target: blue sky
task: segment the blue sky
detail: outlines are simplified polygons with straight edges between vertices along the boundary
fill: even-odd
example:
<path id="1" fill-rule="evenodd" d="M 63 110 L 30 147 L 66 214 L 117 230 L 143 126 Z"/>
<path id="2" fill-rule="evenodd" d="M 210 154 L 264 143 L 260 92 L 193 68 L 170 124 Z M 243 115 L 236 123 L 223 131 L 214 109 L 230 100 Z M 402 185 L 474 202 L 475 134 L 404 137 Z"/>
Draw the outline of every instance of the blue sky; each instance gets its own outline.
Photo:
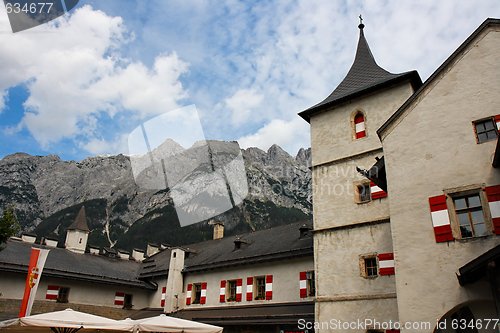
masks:
<path id="1" fill-rule="evenodd" d="M 57 154 L 66 159 L 79 159 L 100 154 L 127 153 L 127 136 L 140 124 L 166 112 L 190 105 L 196 106 L 205 135 L 208 139 L 238 140 L 242 147 L 256 146 L 265 150 L 275 142 L 294 155 L 300 147 L 309 147 L 309 127 L 296 113 L 324 99 L 343 78 L 353 61 L 358 35 L 358 15 L 363 13 L 366 36 L 377 62 L 386 69 L 394 73 L 417 69 L 424 80 L 488 17 L 500 17 L 499 0 L 469 1 L 406 1 L 396 0 L 374 1 L 298 1 L 110 0 L 82 0 L 73 11 L 55 22 L 14 34 L 10 30 L 5 8 L 0 10 L 0 157 L 17 152 L 25 152 L 38 155 Z M 184 126 L 176 132 L 189 133 L 191 128 Z"/>

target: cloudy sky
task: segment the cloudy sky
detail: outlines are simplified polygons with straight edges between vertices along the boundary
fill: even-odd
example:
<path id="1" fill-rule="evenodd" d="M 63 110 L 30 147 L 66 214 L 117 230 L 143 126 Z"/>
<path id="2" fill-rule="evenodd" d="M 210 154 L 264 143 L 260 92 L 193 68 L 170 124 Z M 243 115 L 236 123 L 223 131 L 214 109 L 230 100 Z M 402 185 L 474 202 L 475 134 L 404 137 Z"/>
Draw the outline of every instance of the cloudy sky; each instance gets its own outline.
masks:
<path id="1" fill-rule="evenodd" d="M 417 69 L 424 81 L 487 17 L 500 17 L 500 1 L 417 0 L 413 1 L 391 0 L 344 1 L 336 0 L 245 1 L 225 0 L 80 0 L 79 5 L 67 15 L 53 22 L 15 34 L 11 32 L 5 8 L 0 9 L 0 157 L 19 151 L 38 155 L 57 154 L 66 159 L 79 159 L 99 154 L 128 153 L 128 135 L 141 125 L 165 113 L 182 108 L 196 108 L 205 137 L 211 139 L 238 140 L 242 147 L 255 146 L 266 149 L 275 142 L 294 155 L 300 147 L 309 147 L 309 125 L 296 114 L 325 98 L 346 74 L 353 60 L 358 37 L 358 15 L 363 15 L 367 40 L 379 65 L 394 73 Z M 164 132 L 189 133 L 199 127 L 186 122 L 174 123 Z"/>

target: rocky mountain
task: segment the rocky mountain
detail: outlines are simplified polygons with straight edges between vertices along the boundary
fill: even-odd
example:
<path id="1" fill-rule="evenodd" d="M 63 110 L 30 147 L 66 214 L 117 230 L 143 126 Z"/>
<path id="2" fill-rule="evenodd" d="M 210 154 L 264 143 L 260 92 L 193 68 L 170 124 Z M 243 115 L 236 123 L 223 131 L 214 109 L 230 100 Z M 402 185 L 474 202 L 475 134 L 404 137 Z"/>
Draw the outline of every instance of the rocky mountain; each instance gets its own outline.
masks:
<path id="1" fill-rule="evenodd" d="M 166 142 L 149 155 L 128 157 L 123 155 L 88 158 L 80 162 L 62 160 L 56 156 L 34 156 L 18 153 L 4 157 L 0 162 L 0 210 L 13 206 L 23 231 L 35 232 L 39 237 L 56 236 L 64 243 L 66 228 L 74 219 L 81 205 L 85 205 L 90 230 L 89 244 L 127 249 L 135 247 L 143 248 L 147 242 L 177 245 L 209 239 L 212 235 L 212 228 L 208 223 L 209 217 L 221 213 L 215 218 L 224 222 L 226 236 L 261 229 L 277 225 L 310 219 L 312 215 L 310 160 L 310 149 L 301 149 L 294 158 L 275 144 L 266 151 L 255 148 L 240 150 L 236 143 L 210 141 L 185 149 L 174 142 Z M 201 223 L 186 223 L 186 216 Z"/>

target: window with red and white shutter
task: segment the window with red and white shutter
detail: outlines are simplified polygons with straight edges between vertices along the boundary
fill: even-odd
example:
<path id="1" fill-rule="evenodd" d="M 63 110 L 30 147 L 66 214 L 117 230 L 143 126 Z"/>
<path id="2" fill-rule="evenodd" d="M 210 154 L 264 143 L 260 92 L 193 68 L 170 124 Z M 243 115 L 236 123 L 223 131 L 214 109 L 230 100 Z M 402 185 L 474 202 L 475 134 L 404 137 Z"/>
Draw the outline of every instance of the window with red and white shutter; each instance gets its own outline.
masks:
<path id="1" fill-rule="evenodd" d="M 161 297 L 160 306 L 163 307 L 165 306 L 166 294 L 166 287 L 162 287 L 162 292 Z"/>
<path id="2" fill-rule="evenodd" d="M 253 277 L 247 277 L 246 294 L 246 300 L 248 301 L 252 301 L 253 299 Z"/>
<path id="3" fill-rule="evenodd" d="M 219 299 L 220 303 L 225 303 L 226 289 L 226 280 L 221 280 L 220 283 Z"/>
<path id="4" fill-rule="evenodd" d="M 387 197 L 387 192 L 386 192 L 383 190 L 377 185 L 372 181 L 370 183 L 371 200 L 379 199 Z"/>
<path id="5" fill-rule="evenodd" d="M 191 304 L 192 290 L 193 285 L 192 284 L 188 284 L 187 286 L 186 297 L 186 305 L 190 305 Z"/>
<path id="6" fill-rule="evenodd" d="M 266 275 L 266 279 L 265 294 L 266 300 L 272 300 L 273 292 L 273 275 Z"/>
<path id="7" fill-rule="evenodd" d="M 366 136 L 365 119 L 364 115 L 361 113 L 357 113 L 354 119 L 355 133 L 356 140 L 362 138 Z"/>
<path id="8" fill-rule="evenodd" d="M 206 282 L 202 282 L 204 283 L 201 283 L 201 291 L 200 304 L 205 304 L 206 302 L 207 283 Z"/>
<path id="9" fill-rule="evenodd" d="M 300 298 L 306 298 L 307 296 L 307 274 L 304 270 L 304 272 L 300 272 L 299 277 L 299 286 L 300 290 L 299 295 L 300 293 Z"/>
<path id="10" fill-rule="evenodd" d="M 500 185 L 495 186 L 490 186 L 485 188 L 486 196 L 487 194 L 488 204 L 492 220 L 493 227 L 493 231 L 496 235 L 500 235 Z"/>
<path id="11" fill-rule="evenodd" d="M 429 202 L 432 222 L 434 230 L 435 238 L 436 242 L 445 242 L 454 240 L 448 212 L 447 204 L 446 199 L 446 195 L 443 194 L 429 198 Z"/>
<path id="12" fill-rule="evenodd" d="M 395 273 L 394 257 L 393 253 L 380 253 L 378 255 L 379 271 L 379 275 L 384 276 L 390 275 L 394 275 Z"/>
<path id="13" fill-rule="evenodd" d="M 49 285 L 47 288 L 45 299 L 52 300 L 57 300 L 59 291 L 59 286 Z"/>
<path id="14" fill-rule="evenodd" d="M 114 301 L 114 305 L 124 306 L 125 293 L 123 292 L 116 292 L 115 295 Z"/>
<path id="15" fill-rule="evenodd" d="M 242 279 L 237 279 L 236 282 L 236 302 L 241 302 L 242 300 Z"/>

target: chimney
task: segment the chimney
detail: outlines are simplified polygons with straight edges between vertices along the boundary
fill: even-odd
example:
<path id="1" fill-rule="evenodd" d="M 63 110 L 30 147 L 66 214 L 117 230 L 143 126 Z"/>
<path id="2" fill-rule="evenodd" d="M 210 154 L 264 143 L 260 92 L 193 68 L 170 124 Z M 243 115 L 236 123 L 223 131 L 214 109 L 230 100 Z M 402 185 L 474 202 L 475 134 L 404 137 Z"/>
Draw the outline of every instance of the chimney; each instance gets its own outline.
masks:
<path id="1" fill-rule="evenodd" d="M 209 225 L 213 225 L 213 240 L 222 239 L 224 235 L 224 223 L 220 221 L 211 220 L 209 223 Z"/>
<path id="2" fill-rule="evenodd" d="M 22 234 L 21 238 L 23 242 L 32 243 L 32 244 L 35 243 L 36 239 L 36 234 L 30 233 L 22 233 Z"/>
<path id="3" fill-rule="evenodd" d="M 136 261 L 140 261 L 144 260 L 145 257 L 144 254 L 145 251 L 141 249 L 134 248 L 132 252 L 132 258 Z"/>
<path id="4" fill-rule="evenodd" d="M 49 247 L 57 247 L 58 241 L 58 239 L 57 238 L 47 237 L 45 239 L 45 245 Z"/>
<path id="5" fill-rule="evenodd" d="M 149 243 L 148 243 L 146 251 L 146 256 L 149 257 L 150 257 L 156 253 L 160 252 L 159 251 L 159 246 L 157 244 Z"/>
<path id="6" fill-rule="evenodd" d="M 99 255 L 100 253 L 100 248 L 95 246 L 89 246 L 89 252 L 94 255 Z"/>

